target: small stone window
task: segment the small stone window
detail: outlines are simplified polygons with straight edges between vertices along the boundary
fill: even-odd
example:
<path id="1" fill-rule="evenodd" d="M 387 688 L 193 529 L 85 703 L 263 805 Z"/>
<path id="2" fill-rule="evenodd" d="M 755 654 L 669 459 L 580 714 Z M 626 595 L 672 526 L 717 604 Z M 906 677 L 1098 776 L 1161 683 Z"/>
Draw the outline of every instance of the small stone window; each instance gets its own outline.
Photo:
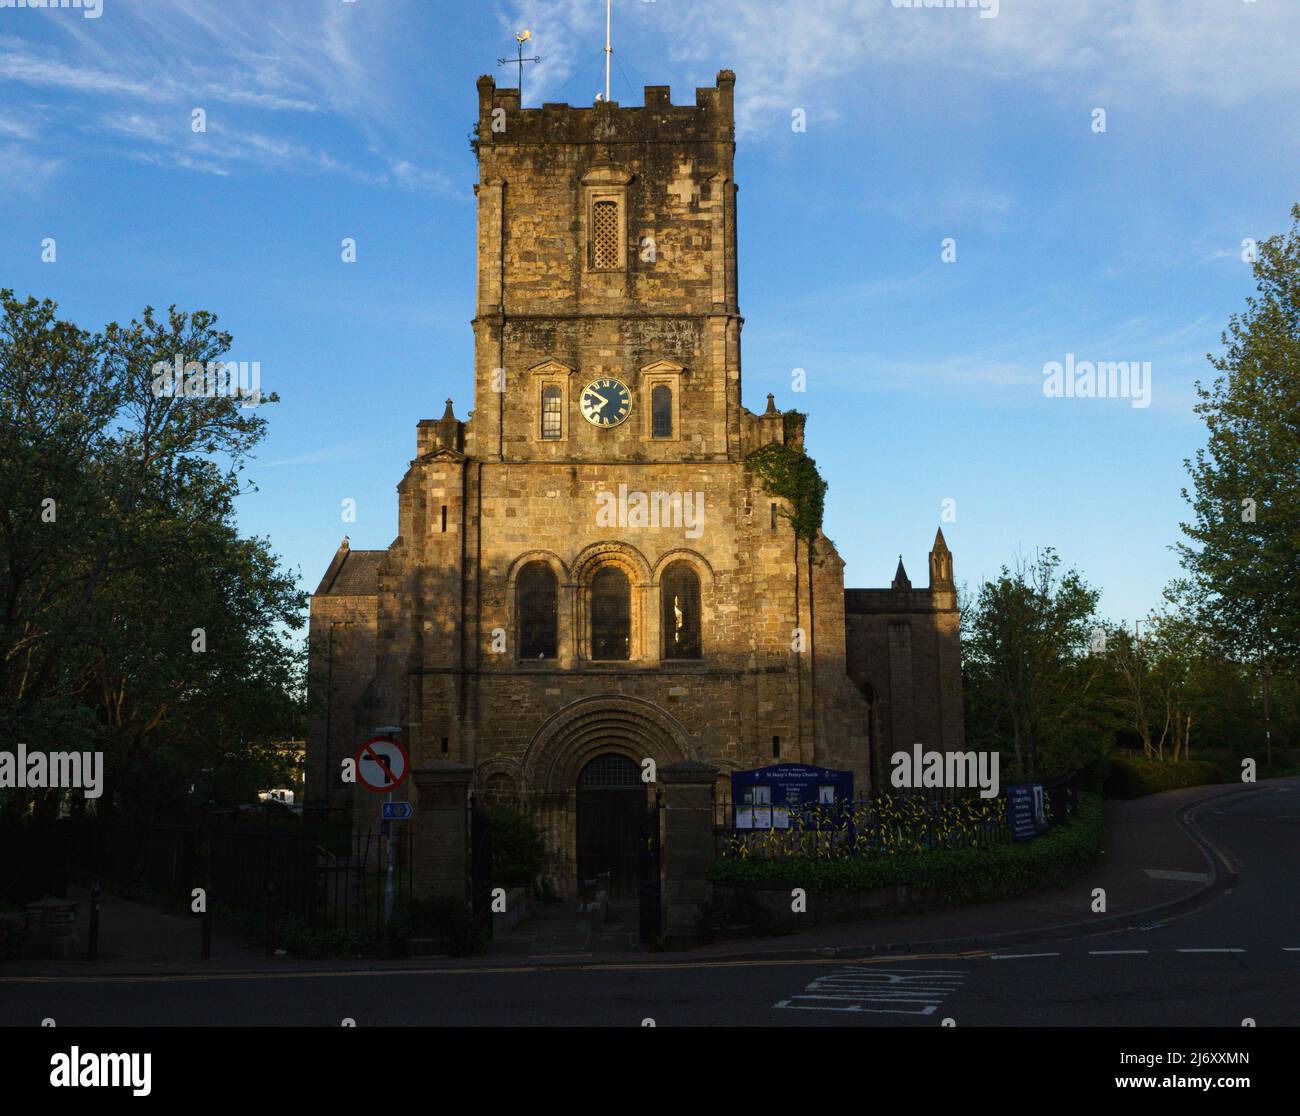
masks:
<path id="1" fill-rule="evenodd" d="M 547 385 L 542 392 L 542 401 L 541 416 L 542 420 L 541 435 L 544 440 L 557 440 L 563 437 L 562 391 L 558 385 Z"/>
<path id="2" fill-rule="evenodd" d="M 620 241 L 620 226 L 618 201 L 610 199 L 603 199 L 594 202 L 592 214 L 592 267 L 599 269 L 614 269 L 619 267 L 621 262 Z"/>
<path id="3" fill-rule="evenodd" d="M 669 386 L 661 384 L 654 387 L 651 394 L 652 406 L 652 438 L 671 438 L 673 434 L 673 405 L 672 390 Z"/>

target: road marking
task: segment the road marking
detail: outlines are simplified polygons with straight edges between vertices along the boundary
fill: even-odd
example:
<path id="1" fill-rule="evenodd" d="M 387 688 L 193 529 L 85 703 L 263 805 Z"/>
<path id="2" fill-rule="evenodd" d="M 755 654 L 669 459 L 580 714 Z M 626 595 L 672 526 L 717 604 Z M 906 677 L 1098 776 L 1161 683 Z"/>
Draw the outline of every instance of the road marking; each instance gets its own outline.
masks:
<path id="1" fill-rule="evenodd" d="M 1143 949 L 1136 949 L 1134 950 L 1097 950 L 1089 951 L 1089 955 L 1098 956 L 1138 955 L 1147 955 L 1151 951 Z"/>
<path id="2" fill-rule="evenodd" d="M 1151 878 L 1161 880 L 1204 883 L 1208 882 L 1208 875 L 1204 873 L 1146 868 L 1142 870 Z"/>
<path id="3" fill-rule="evenodd" d="M 816 979 L 801 992 L 773 1004 L 774 1009 L 927 1016 L 934 1014 L 949 992 L 957 990 L 965 979 L 965 973 L 948 970 L 870 969 L 854 967 L 839 969 Z"/>
<path id="4" fill-rule="evenodd" d="M 521 962 L 486 965 L 407 968 L 403 967 L 364 969 L 273 971 L 238 971 L 227 973 L 141 974 L 84 976 L 78 975 L 0 976 L 0 986 L 11 984 L 61 984 L 200 983 L 289 979 L 445 976 L 491 974 L 531 974 L 567 971 L 594 971 L 599 972 L 681 970 L 757 967 L 795 967 L 845 965 L 845 960 L 814 957 L 668 962 L 612 962 L 596 964 L 542 964 Z M 863 966 L 884 965 L 907 961 L 964 960 L 988 957 L 988 951 L 973 950 L 964 952 L 881 956 L 854 960 L 851 964 Z"/>
<path id="5" fill-rule="evenodd" d="M 1283 951 L 1290 952 L 1300 952 L 1300 947 L 1282 947 Z"/>
<path id="6" fill-rule="evenodd" d="M 988 959 L 995 960 L 1026 959 L 1046 957 L 1059 957 L 1061 953 L 1041 953 L 1010 955 L 1008 954 L 997 954 L 993 955 Z"/>
<path id="7" fill-rule="evenodd" d="M 1175 952 L 1184 953 L 1209 953 L 1213 954 L 1224 953 L 1232 954 L 1245 952 L 1245 950 L 1240 948 L 1179 948 Z"/>

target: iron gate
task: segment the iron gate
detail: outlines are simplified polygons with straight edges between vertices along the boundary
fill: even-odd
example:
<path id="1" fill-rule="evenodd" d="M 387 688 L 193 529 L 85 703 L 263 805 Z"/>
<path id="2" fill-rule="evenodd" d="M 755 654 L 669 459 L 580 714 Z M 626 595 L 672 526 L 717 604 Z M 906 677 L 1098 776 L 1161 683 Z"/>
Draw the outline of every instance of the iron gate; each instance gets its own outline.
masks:
<path id="1" fill-rule="evenodd" d="M 649 940 L 662 934 L 663 920 L 661 881 L 661 825 L 660 820 L 661 800 L 658 793 L 640 826 L 638 845 L 639 932 L 641 940 Z"/>
<path id="2" fill-rule="evenodd" d="M 484 931 L 489 938 L 492 934 L 492 854 L 490 829 L 486 811 L 478 805 L 475 797 L 471 795 L 469 811 L 470 860 L 470 911 L 475 926 Z"/>

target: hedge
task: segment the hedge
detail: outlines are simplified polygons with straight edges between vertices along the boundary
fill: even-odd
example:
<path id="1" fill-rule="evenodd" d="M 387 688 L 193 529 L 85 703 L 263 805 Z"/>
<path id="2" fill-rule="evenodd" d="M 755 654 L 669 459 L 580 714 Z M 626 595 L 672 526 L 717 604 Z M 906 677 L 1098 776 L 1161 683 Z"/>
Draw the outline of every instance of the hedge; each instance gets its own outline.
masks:
<path id="1" fill-rule="evenodd" d="M 1103 846 L 1103 809 L 1097 795 L 1082 795 L 1076 817 L 1034 840 L 988 848 L 946 849 L 889 856 L 856 856 L 830 860 L 744 858 L 715 860 L 708 877 L 718 883 L 788 884 L 819 892 L 867 890 L 903 884 L 915 889 L 930 889 L 950 905 L 1008 897 L 1050 886 L 1063 886 L 1091 866 Z"/>
<path id="2" fill-rule="evenodd" d="M 1136 757 L 1112 756 L 1108 758 L 1104 790 L 1107 797 L 1124 798 L 1135 798 L 1173 789 L 1233 781 L 1241 776 L 1227 771 L 1218 763 L 1202 760 L 1165 761 Z"/>

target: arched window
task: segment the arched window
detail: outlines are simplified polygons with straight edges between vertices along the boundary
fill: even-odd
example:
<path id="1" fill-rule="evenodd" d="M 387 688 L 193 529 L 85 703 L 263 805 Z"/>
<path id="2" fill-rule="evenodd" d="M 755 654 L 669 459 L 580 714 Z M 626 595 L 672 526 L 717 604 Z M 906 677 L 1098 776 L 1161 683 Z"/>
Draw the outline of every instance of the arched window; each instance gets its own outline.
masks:
<path id="1" fill-rule="evenodd" d="M 607 566 L 598 571 L 592 579 L 590 591 L 591 607 L 591 656 L 593 660 L 626 660 L 630 658 L 631 608 L 630 583 L 625 573 L 617 567 Z"/>
<path id="2" fill-rule="evenodd" d="M 541 435 L 543 439 L 552 440 L 561 439 L 563 434 L 562 393 L 560 386 L 552 384 L 545 387 L 542 392 L 541 425 Z"/>
<path id="3" fill-rule="evenodd" d="M 669 386 L 661 384 L 654 387 L 651 394 L 652 406 L 652 438 L 671 438 L 673 434 L 673 411 L 672 390 Z"/>
<path id="4" fill-rule="evenodd" d="M 518 622 L 519 659 L 552 659 L 557 657 L 558 582 L 555 574 L 548 564 L 538 561 L 529 563 L 521 570 L 517 582 Z"/>
<path id="5" fill-rule="evenodd" d="M 663 659 L 696 659 L 701 657 L 701 628 L 700 583 L 697 572 L 688 561 L 675 561 L 667 567 L 661 579 Z"/>

